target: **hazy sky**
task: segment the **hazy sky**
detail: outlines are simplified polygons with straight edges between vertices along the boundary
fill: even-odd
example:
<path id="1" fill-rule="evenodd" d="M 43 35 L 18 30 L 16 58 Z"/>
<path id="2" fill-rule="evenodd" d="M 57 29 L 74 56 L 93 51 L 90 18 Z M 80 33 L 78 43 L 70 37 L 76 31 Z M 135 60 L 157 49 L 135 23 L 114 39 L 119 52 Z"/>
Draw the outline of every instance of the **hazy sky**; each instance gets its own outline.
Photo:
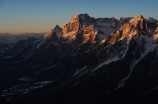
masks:
<path id="1" fill-rule="evenodd" d="M 41 32 L 47 32 L 51 29 L 57 24 L 61 26 L 62 27 L 71 20 L 71 18 L 77 14 L 83 13 L 87 13 L 92 17 L 98 18 L 99 17 L 114 17 L 118 19 L 121 17 L 133 17 L 139 15 L 137 14 L 142 14 L 145 18 L 149 17 L 153 17 L 158 20 L 158 0 L 0 0 L 0 33 L 5 33 L 3 32 L 12 33 L 28 33 L 32 32 L 36 33 Z"/>

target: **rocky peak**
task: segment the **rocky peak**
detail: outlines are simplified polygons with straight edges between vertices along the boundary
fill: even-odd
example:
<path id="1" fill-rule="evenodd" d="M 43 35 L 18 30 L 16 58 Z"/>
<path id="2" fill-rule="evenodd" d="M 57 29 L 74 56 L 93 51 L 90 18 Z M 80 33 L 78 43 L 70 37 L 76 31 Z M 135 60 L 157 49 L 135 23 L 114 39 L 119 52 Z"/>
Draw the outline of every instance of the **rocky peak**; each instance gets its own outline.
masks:
<path id="1" fill-rule="evenodd" d="M 133 17 L 125 17 L 127 18 L 121 17 L 119 21 L 121 23 L 129 22 L 132 18 Z"/>
<path id="2" fill-rule="evenodd" d="M 79 21 L 79 14 L 75 15 L 71 20 L 70 23 L 76 22 Z"/>
<path id="3" fill-rule="evenodd" d="M 125 24 L 127 22 L 125 18 L 123 17 L 121 17 L 119 21 L 119 28 Z"/>
<path id="4" fill-rule="evenodd" d="M 139 14 L 139 15 L 131 19 L 129 22 L 132 27 L 142 30 L 146 30 L 147 29 L 146 26 L 146 21 L 143 16 Z"/>
<path id="5" fill-rule="evenodd" d="M 138 25 L 136 24 L 140 21 L 143 21 L 144 19 L 144 17 L 143 16 L 139 14 L 139 15 L 133 18 L 129 21 L 131 23 L 129 24 L 136 25 Z"/>
<path id="6" fill-rule="evenodd" d="M 52 29 L 49 33 L 44 36 L 45 37 L 52 37 L 53 33 L 55 35 L 59 34 L 62 30 L 62 28 L 58 25 L 57 25 L 53 28 L 55 29 Z"/>
<path id="7" fill-rule="evenodd" d="M 79 14 L 78 14 L 74 16 L 69 23 L 65 25 L 62 31 L 58 37 L 60 37 L 65 40 L 67 41 L 65 42 L 72 42 L 75 38 L 76 40 L 76 35 L 77 35 L 80 28 L 80 19 Z"/>
<path id="8" fill-rule="evenodd" d="M 121 16 L 120 21 L 125 21 L 125 19 L 126 18 L 122 17 Z"/>
<path id="9" fill-rule="evenodd" d="M 60 28 L 60 29 L 62 28 L 58 25 L 57 25 L 53 28 L 55 29 L 53 30 L 58 29 Z"/>
<path id="10" fill-rule="evenodd" d="M 81 14 L 79 15 L 81 24 L 84 25 L 94 25 L 95 18 L 90 17 L 86 12 L 85 14 Z"/>
<path id="11" fill-rule="evenodd" d="M 134 18 L 136 18 L 143 19 L 141 18 L 145 19 L 144 18 L 141 14 L 137 14 L 139 15 Z"/>
<path id="12" fill-rule="evenodd" d="M 90 17 L 86 12 L 85 14 L 81 14 L 79 15 L 81 19 L 90 18 Z"/>
<path id="13" fill-rule="evenodd" d="M 62 28 L 58 25 L 56 25 L 53 30 L 56 34 L 59 34 L 62 30 Z"/>

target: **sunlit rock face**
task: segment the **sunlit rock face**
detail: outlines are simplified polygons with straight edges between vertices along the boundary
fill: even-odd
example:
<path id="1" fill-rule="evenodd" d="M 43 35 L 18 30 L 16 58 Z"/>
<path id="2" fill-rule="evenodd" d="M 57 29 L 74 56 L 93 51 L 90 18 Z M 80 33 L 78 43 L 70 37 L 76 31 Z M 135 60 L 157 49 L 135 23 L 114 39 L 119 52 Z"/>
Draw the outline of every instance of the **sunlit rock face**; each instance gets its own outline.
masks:
<path id="1" fill-rule="evenodd" d="M 103 40 L 103 36 L 105 39 L 105 35 L 109 35 L 114 31 L 117 29 L 118 22 L 119 21 L 114 18 L 98 18 L 96 19 L 91 17 L 87 14 L 82 14 L 78 15 L 77 13 L 77 15 L 73 17 L 69 23 L 65 25 L 61 33 L 57 35 L 59 39 L 62 39 L 66 41 L 67 42 L 73 42 L 74 40 L 78 40 L 77 37 L 81 38 L 82 42 L 81 44 L 88 42 L 95 43 L 96 38 L 98 38 L 100 41 Z M 98 32 L 99 30 L 102 35 L 96 36 Z M 102 34 L 101 32 L 102 30 Z"/>
<path id="2" fill-rule="evenodd" d="M 94 25 L 88 25 L 90 26 L 86 25 L 83 25 L 82 27 L 83 37 L 82 44 L 89 42 L 93 43 L 94 42 L 95 42 L 97 32 L 95 32 L 94 28 L 93 30 Z"/>
<path id="3" fill-rule="evenodd" d="M 133 18 L 128 22 L 135 27 L 137 27 L 138 23 L 139 24 L 143 25 L 144 17 L 143 16 L 139 14 L 139 15 Z"/>
<path id="4" fill-rule="evenodd" d="M 68 41 L 66 42 L 71 42 L 76 39 L 76 35 L 77 35 L 80 29 L 80 25 L 79 16 L 77 13 L 77 15 L 73 17 L 69 23 L 65 25 L 62 31 L 58 36 L 59 38 L 63 38 L 64 39 Z"/>
<path id="5" fill-rule="evenodd" d="M 55 34 L 54 29 L 51 30 L 50 33 L 46 34 L 45 37 L 56 36 L 59 38 L 57 39 L 63 42 L 70 43 L 75 42 L 77 45 L 76 41 L 80 42 L 77 44 L 91 43 L 95 43 L 100 44 L 103 39 L 104 39 L 106 35 L 109 35 L 116 30 L 117 30 L 118 26 L 118 20 L 117 20 L 114 18 L 98 18 L 96 19 L 91 17 L 87 14 L 76 14 L 78 15 L 74 16 L 68 24 L 66 24 L 60 33 L 56 33 L 56 35 L 51 35 L 54 34 Z M 58 29 L 58 31 L 60 30 L 62 29 Z"/>

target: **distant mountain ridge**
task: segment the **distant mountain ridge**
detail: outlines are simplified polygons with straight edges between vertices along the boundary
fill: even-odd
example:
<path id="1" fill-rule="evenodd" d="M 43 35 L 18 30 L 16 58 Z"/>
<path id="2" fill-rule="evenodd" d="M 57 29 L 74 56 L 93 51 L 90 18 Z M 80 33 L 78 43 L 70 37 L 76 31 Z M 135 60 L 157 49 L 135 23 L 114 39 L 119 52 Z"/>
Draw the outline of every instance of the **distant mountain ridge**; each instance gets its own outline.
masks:
<path id="1" fill-rule="evenodd" d="M 19 41 L 19 40 L 26 39 L 29 37 L 33 37 L 38 38 L 41 36 L 47 34 L 45 33 L 24 33 L 16 35 L 15 35 L 8 33 L 0 33 L 0 42 L 3 43 L 15 43 Z"/>

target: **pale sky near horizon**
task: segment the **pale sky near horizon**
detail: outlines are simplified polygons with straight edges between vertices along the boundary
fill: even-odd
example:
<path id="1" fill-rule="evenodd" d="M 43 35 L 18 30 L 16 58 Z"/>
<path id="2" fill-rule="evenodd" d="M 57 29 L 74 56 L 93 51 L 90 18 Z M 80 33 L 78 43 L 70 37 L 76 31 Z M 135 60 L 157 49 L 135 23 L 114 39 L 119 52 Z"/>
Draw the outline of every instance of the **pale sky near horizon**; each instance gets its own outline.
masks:
<path id="1" fill-rule="evenodd" d="M 157 13 L 158 8 L 157 3 L 158 5 L 158 0 L 77 0 L 79 1 L 71 0 L 0 0 L 0 33 L 10 33 L 14 34 L 19 33 L 36 33 L 47 32 L 54 28 L 54 26 L 58 24 L 58 25 L 62 27 L 70 21 L 72 17 L 76 15 L 77 14 L 86 13 L 93 17 L 97 18 L 102 17 L 114 17 L 118 19 L 121 17 L 134 17 L 138 15 L 138 14 L 142 14 L 145 18 L 150 17 L 152 17 L 158 20 L 158 11 Z"/>

